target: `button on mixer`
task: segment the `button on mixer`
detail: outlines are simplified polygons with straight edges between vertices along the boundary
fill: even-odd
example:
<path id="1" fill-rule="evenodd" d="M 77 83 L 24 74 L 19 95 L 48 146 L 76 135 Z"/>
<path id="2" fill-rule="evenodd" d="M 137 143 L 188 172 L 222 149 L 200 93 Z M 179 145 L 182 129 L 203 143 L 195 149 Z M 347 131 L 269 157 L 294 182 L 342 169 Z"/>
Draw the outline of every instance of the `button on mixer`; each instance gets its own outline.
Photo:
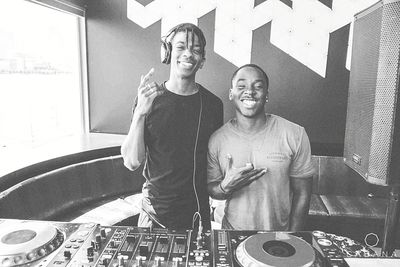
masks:
<path id="1" fill-rule="evenodd" d="M 71 259 L 71 252 L 69 250 L 65 250 L 64 253 L 64 258 L 68 260 Z"/>

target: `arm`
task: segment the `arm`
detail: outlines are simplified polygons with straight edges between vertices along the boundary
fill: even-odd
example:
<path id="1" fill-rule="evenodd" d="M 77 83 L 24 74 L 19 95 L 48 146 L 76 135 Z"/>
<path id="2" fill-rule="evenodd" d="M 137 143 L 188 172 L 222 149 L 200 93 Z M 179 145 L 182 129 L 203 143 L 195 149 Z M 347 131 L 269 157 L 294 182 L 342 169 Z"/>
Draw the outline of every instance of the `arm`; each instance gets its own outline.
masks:
<path id="1" fill-rule="evenodd" d="M 208 191 L 210 196 L 215 199 L 220 200 L 224 200 L 228 198 L 229 194 L 226 193 L 228 192 L 222 191 L 221 185 L 220 187 L 221 182 L 213 182 L 208 184 Z"/>
<path id="2" fill-rule="evenodd" d="M 144 160 L 145 158 L 144 132 L 145 114 L 140 113 L 136 110 L 134 113 L 128 134 L 121 146 L 121 154 L 124 160 L 124 164 L 128 169 L 132 171 L 138 168 Z"/>
<path id="3" fill-rule="evenodd" d="M 146 154 L 144 138 L 145 118 L 150 111 L 153 101 L 157 95 L 163 94 L 162 92 L 157 84 L 153 82 L 149 84 L 148 81 L 152 75 L 155 69 L 151 69 L 149 73 L 145 76 L 141 78 L 141 82 L 138 89 L 138 94 L 137 103 L 132 120 L 128 134 L 121 146 L 121 154 L 124 160 L 124 165 L 129 169 L 133 171 L 139 167 L 144 160 Z"/>
<path id="4" fill-rule="evenodd" d="M 267 169 L 255 169 L 251 163 L 246 164 L 246 166 L 238 168 L 233 167 L 233 159 L 229 154 L 227 158 L 228 160 L 224 178 L 220 180 L 221 178 L 210 177 L 212 174 L 212 172 L 208 171 L 209 178 L 207 178 L 213 182 L 208 182 L 208 192 L 211 197 L 219 200 L 223 200 L 229 198 L 230 194 L 239 189 L 249 184 L 262 176 L 266 173 Z M 219 177 L 222 177 L 222 174 L 219 174 Z"/>
<path id="5" fill-rule="evenodd" d="M 290 186 L 293 193 L 291 209 L 289 221 L 289 231 L 298 231 L 303 230 L 306 223 L 306 219 L 308 215 L 311 195 L 312 189 L 312 177 L 302 178 L 296 178 L 290 177 Z"/>

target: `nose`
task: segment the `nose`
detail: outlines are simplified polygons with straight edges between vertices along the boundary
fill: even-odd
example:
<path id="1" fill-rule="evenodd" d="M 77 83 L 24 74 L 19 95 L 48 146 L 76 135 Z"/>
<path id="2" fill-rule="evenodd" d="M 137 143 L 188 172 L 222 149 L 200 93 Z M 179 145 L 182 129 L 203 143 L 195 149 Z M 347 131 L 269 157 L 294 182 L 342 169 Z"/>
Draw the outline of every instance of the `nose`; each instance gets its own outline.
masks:
<path id="1" fill-rule="evenodd" d="M 252 96 L 255 92 L 254 88 L 252 86 L 248 86 L 250 87 L 247 87 L 245 91 L 244 92 L 244 93 Z"/>
<path id="2" fill-rule="evenodd" d="M 193 56 L 193 52 L 191 48 L 187 47 L 186 48 L 183 52 L 183 53 L 186 57 L 191 58 Z"/>

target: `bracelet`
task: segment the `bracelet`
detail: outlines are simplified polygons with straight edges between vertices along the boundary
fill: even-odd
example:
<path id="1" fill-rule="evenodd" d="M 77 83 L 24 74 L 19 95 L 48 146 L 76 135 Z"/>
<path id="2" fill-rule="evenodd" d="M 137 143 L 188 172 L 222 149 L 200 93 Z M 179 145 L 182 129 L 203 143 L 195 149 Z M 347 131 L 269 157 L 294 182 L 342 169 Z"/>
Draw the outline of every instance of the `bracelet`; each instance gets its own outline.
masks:
<path id="1" fill-rule="evenodd" d="M 224 195 L 228 195 L 228 191 L 227 193 L 222 187 L 221 183 L 220 182 L 219 187 L 220 189 Z"/>

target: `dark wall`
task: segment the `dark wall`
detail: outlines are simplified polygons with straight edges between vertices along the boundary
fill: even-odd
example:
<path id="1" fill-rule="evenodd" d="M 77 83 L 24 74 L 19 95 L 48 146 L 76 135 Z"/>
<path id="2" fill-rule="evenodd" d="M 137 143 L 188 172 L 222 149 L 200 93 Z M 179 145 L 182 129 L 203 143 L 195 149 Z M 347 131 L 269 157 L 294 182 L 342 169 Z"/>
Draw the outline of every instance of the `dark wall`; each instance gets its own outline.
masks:
<path id="1" fill-rule="evenodd" d="M 161 22 L 159 21 L 144 29 L 127 18 L 127 0 L 87 0 L 87 25 L 90 119 L 90 127 L 93 132 L 127 133 L 130 122 L 132 105 L 135 97 L 141 74 L 146 74 L 151 67 L 155 68 L 154 81 L 162 82 L 169 77 L 169 67 L 160 63 L 159 56 L 161 28 Z M 349 25 L 344 26 L 330 35 L 326 78 L 320 76 L 273 45 L 269 43 L 270 23 L 253 31 L 252 57 L 251 61 L 263 67 L 270 77 L 270 100 L 267 106 L 267 111 L 284 117 L 305 127 L 312 143 L 313 155 L 342 155 L 347 104 L 349 72 L 345 67 Z M 207 38 L 206 57 L 207 61 L 204 68 L 197 74 L 197 81 L 221 98 L 224 103 L 225 121 L 234 116 L 234 111 L 226 96 L 230 85 L 230 77 L 236 67 L 213 51 L 215 11 L 212 11 L 199 19 L 199 25 L 203 30 Z"/>

